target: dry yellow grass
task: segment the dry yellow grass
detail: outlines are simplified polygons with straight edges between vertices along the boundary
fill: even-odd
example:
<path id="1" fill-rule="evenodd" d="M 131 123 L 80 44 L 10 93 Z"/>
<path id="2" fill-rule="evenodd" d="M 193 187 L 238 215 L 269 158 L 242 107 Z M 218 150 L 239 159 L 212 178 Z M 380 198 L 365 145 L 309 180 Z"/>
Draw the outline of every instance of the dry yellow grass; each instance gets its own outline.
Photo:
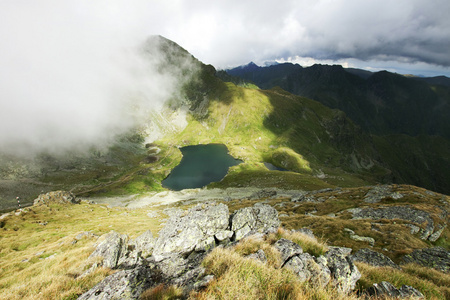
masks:
<path id="1" fill-rule="evenodd" d="M 208 273 L 213 274 L 216 278 L 206 289 L 200 292 L 191 293 L 190 299 L 199 299 L 203 300 L 218 299 L 284 299 L 288 300 L 319 299 L 358 299 L 354 294 L 348 295 L 341 294 L 335 289 L 330 286 L 323 288 L 300 282 L 298 277 L 289 270 L 273 266 L 271 263 L 265 264 L 253 259 L 243 257 L 243 256 L 237 252 L 242 251 L 242 247 L 236 246 L 237 247 L 227 249 L 219 248 L 214 249 L 207 257 L 203 263 Z M 243 243 L 250 244 L 254 243 L 250 239 Z M 271 247 L 266 240 L 265 247 Z"/>
<path id="2" fill-rule="evenodd" d="M 86 276 L 80 277 L 92 262 L 87 262 L 88 256 L 92 253 L 96 237 L 113 230 L 129 234 L 132 238 L 149 229 L 156 233 L 159 229 L 159 220 L 150 218 L 146 215 L 149 209 L 129 210 L 121 208 L 110 208 L 100 205 L 92 205 L 83 203 L 78 205 L 65 205 L 57 204 L 46 206 L 35 206 L 26 208 L 18 215 L 13 214 L 3 219 L 0 231 L 0 299 L 76 299 L 78 295 L 87 290 L 112 272 L 111 270 L 100 268 Z M 88 231 L 93 234 L 76 239 L 77 234 Z"/>

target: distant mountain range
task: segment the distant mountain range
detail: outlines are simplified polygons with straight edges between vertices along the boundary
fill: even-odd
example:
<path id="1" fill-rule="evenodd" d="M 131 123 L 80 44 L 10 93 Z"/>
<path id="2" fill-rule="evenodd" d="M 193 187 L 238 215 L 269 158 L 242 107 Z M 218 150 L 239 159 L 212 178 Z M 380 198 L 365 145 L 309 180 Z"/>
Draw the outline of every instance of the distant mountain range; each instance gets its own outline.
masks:
<path id="1" fill-rule="evenodd" d="M 264 67 L 260 67 L 253 63 L 225 71 L 230 75 L 255 84 L 263 89 L 268 89 L 278 86 L 291 93 L 318 101 L 329 107 L 342 110 L 355 122 L 367 132 L 380 135 L 393 134 L 405 134 L 413 136 L 422 134 L 439 136 L 450 138 L 450 78 L 442 76 L 428 78 L 418 77 L 409 77 L 384 71 L 374 73 L 358 69 L 346 69 L 338 65 L 314 65 L 310 67 L 304 68 L 297 64 L 286 63 Z"/>

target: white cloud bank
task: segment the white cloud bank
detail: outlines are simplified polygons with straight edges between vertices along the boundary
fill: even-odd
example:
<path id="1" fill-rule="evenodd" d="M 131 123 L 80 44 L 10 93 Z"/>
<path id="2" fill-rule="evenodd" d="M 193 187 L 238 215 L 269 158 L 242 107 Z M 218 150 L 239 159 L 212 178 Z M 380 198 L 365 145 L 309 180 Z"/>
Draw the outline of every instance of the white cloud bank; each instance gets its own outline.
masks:
<path id="1" fill-rule="evenodd" d="M 18 151 L 31 148 L 68 148 L 98 142 L 132 126 L 133 120 L 127 112 L 128 100 L 138 95 L 148 107 L 159 106 L 175 88 L 177 80 L 155 73 L 151 63 L 143 61 L 134 50 L 151 34 L 160 34 L 180 44 L 203 62 L 222 68 L 244 64 L 250 61 L 260 62 L 277 59 L 308 58 L 312 61 L 337 62 L 357 67 L 372 68 L 427 75 L 450 74 L 450 19 L 447 15 L 450 10 L 450 2 L 446 0 L 421 1 L 417 0 L 366 0 L 274 1 L 270 0 L 250 1 L 232 0 L 228 1 L 184 0 L 162 1 L 138 1 L 2 0 L 0 4 L 0 149 Z"/>

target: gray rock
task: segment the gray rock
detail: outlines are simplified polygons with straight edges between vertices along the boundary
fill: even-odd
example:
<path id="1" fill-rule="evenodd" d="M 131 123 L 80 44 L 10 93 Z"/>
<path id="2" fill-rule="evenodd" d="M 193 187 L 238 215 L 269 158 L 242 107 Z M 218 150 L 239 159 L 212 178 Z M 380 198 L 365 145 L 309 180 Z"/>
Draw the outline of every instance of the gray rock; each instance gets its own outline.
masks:
<path id="1" fill-rule="evenodd" d="M 89 258 L 102 257 L 103 259 L 102 265 L 106 267 L 113 268 L 117 267 L 120 258 L 124 257 L 127 252 L 128 235 L 122 235 L 112 230 L 110 233 L 104 235 L 99 238 L 104 240 L 99 244 Z"/>
<path id="2" fill-rule="evenodd" d="M 195 247 L 195 251 L 200 252 L 206 252 L 210 250 L 216 246 L 215 244 L 215 240 L 214 236 L 210 236 L 198 243 Z"/>
<path id="3" fill-rule="evenodd" d="M 379 297 L 405 298 L 410 298 L 415 299 L 424 298 L 423 294 L 416 289 L 410 286 L 404 285 L 399 289 L 395 288 L 391 283 L 384 281 L 380 283 L 376 283 L 371 287 L 366 290 L 366 294 L 370 296 Z"/>
<path id="4" fill-rule="evenodd" d="M 197 205 L 187 211 L 186 215 L 181 216 L 178 214 L 170 218 L 164 228 L 160 231 L 159 236 L 155 243 L 153 254 L 156 261 L 163 260 L 166 254 L 177 253 L 184 255 L 194 251 L 197 245 L 208 240 L 228 228 L 229 222 L 229 211 L 227 206 L 223 204 L 208 203 Z"/>
<path id="5" fill-rule="evenodd" d="M 261 261 L 261 262 L 265 263 L 267 262 L 267 258 L 264 251 L 261 249 L 260 249 L 255 253 L 251 254 L 246 257 L 249 258 Z"/>
<path id="6" fill-rule="evenodd" d="M 282 238 L 277 241 L 273 246 L 280 252 L 281 256 L 281 260 L 282 262 L 281 267 L 283 267 L 289 259 L 293 257 L 303 253 L 303 250 L 301 246 L 289 240 Z"/>
<path id="7" fill-rule="evenodd" d="M 303 194 L 298 194 L 293 196 L 292 195 L 291 201 L 294 202 L 311 202 L 315 203 L 318 202 L 313 195 Z"/>
<path id="8" fill-rule="evenodd" d="M 440 247 L 433 248 L 418 249 L 407 255 L 402 258 L 402 263 L 415 263 L 423 266 L 432 268 L 448 273 L 450 272 L 450 252 Z"/>
<path id="9" fill-rule="evenodd" d="M 152 252 L 155 244 L 155 240 L 150 230 L 147 230 L 141 235 L 135 239 L 136 251 L 141 252 L 143 257 L 149 256 Z"/>
<path id="10" fill-rule="evenodd" d="M 366 242 L 370 244 L 372 246 L 374 246 L 376 240 L 370 237 L 361 236 L 354 234 L 353 234 L 349 237 L 353 240 L 361 242 Z"/>
<path id="11" fill-rule="evenodd" d="M 412 234 L 416 234 L 420 231 L 420 227 L 412 224 L 404 224 L 410 228 L 410 233 Z"/>
<path id="12" fill-rule="evenodd" d="M 373 266 L 380 267 L 386 267 L 386 266 L 399 269 L 399 266 L 394 263 L 390 258 L 386 256 L 381 253 L 371 250 L 367 248 L 363 248 L 363 249 L 358 250 L 355 254 L 351 256 L 352 261 L 356 261 L 365 263 Z"/>
<path id="13" fill-rule="evenodd" d="M 224 231 L 219 231 L 219 232 L 215 234 L 215 238 L 220 242 L 223 242 L 230 239 L 233 235 L 234 234 L 233 231 L 227 230 L 222 230 Z"/>
<path id="14" fill-rule="evenodd" d="M 33 205 L 40 205 L 53 203 L 70 204 L 78 204 L 82 201 L 81 200 L 76 198 L 71 192 L 63 191 L 54 191 L 44 194 L 40 194 L 37 199 L 33 200 Z"/>
<path id="15" fill-rule="evenodd" d="M 353 214 L 353 219 L 372 219 L 376 220 L 383 219 L 399 219 L 409 221 L 418 224 L 423 224 L 426 226 L 422 231 L 421 238 L 425 240 L 433 233 L 434 229 L 434 222 L 429 213 L 424 211 L 413 208 L 406 206 L 389 206 L 391 207 L 377 208 L 364 208 L 352 209 L 348 210 Z"/>
<path id="16" fill-rule="evenodd" d="M 446 225 L 438 225 L 439 229 L 429 236 L 428 239 L 429 241 L 433 242 L 437 241 L 440 237 L 442 233 L 446 227 L 448 225 L 444 224 Z"/>
<path id="17" fill-rule="evenodd" d="M 349 256 L 348 248 L 333 247 L 326 253 L 327 265 L 331 272 L 331 276 L 333 281 L 333 285 L 335 286 L 344 293 L 348 293 L 354 289 L 357 281 L 360 279 L 361 275 L 359 271 L 352 261 Z"/>
<path id="18" fill-rule="evenodd" d="M 387 185 L 384 185 L 380 186 L 376 186 L 369 190 L 367 194 L 364 196 L 363 200 L 368 203 L 376 203 L 388 197 L 392 198 L 393 199 L 398 199 L 403 198 L 402 194 L 398 192 L 392 192 L 392 187 Z"/>
<path id="19" fill-rule="evenodd" d="M 130 270 L 121 270 L 109 276 L 78 298 L 80 300 L 99 300 L 122 299 L 138 299 L 142 292 L 151 287 L 153 283 L 152 275 L 149 269 L 140 267 Z"/>
<path id="20" fill-rule="evenodd" d="M 233 214 L 231 218 L 231 230 L 235 232 L 234 240 L 239 240 L 252 232 L 266 232 L 276 230 L 281 223 L 278 217 L 278 212 L 274 208 L 269 205 L 258 203 L 253 206 L 254 207 L 249 207 L 240 209 Z"/>
<path id="21" fill-rule="evenodd" d="M 202 288 L 207 287 L 210 282 L 214 279 L 214 275 L 207 275 L 205 276 L 196 282 L 194 283 L 193 288 L 194 290 L 198 290 Z"/>
<path id="22" fill-rule="evenodd" d="M 189 260 L 184 258 L 178 254 L 167 254 L 164 259 L 158 262 L 157 263 L 158 268 L 161 272 L 165 279 L 166 278 L 176 278 L 185 273 L 188 267 L 189 261 Z"/>
<path id="23" fill-rule="evenodd" d="M 330 271 L 326 265 L 326 259 L 322 258 L 318 264 L 314 258 L 314 257 L 307 253 L 303 253 L 293 257 L 287 261 L 284 267 L 291 270 L 299 277 L 301 281 L 308 281 L 325 286 L 328 284 L 331 278 Z"/>

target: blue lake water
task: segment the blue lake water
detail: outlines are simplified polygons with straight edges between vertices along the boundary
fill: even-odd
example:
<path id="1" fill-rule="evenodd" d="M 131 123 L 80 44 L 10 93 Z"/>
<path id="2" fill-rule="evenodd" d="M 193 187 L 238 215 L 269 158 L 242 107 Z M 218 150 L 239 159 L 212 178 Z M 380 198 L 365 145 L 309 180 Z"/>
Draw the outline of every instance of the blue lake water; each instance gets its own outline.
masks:
<path id="1" fill-rule="evenodd" d="M 212 182 L 216 182 L 222 180 L 228 172 L 229 167 L 240 164 L 242 161 L 234 158 L 228 154 L 228 150 L 226 146 L 222 144 L 208 144 L 206 145 L 197 145 L 180 148 L 183 156 L 179 165 L 174 168 L 167 178 L 162 181 L 163 186 L 172 190 L 179 190 L 193 188 L 201 188 Z"/>

